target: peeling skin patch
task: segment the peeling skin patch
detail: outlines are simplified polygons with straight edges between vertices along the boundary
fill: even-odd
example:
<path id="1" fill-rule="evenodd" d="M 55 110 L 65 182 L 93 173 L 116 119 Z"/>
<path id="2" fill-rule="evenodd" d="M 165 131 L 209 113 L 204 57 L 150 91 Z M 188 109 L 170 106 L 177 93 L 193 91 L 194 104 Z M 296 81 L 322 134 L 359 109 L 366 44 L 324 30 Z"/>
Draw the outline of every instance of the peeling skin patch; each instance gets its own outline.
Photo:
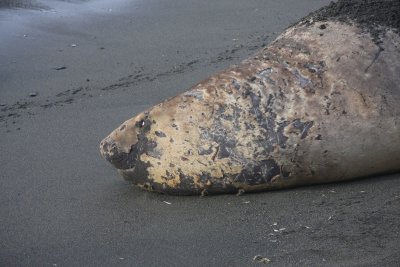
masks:
<path id="1" fill-rule="evenodd" d="M 202 147 L 199 147 L 198 154 L 202 156 L 203 155 L 209 155 L 213 153 L 213 149 L 212 146 L 210 146 L 207 148 L 203 147 L 205 146 L 200 146 Z"/>
<path id="2" fill-rule="evenodd" d="M 319 64 L 307 63 L 304 64 L 304 67 L 309 70 L 309 72 L 318 74 L 322 73 L 325 69 L 325 63 L 322 61 L 320 61 Z"/>
<path id="3" fill-rule="evenodd" d="M 201 91 L 188 91 L 187 93 L 186 91 L 183 95 L 187 97 L 193 97 L 199 100 L 203 100 L 203 92 Z"/>
<path id="4" fill-rule="evenodd" d="M 280 173 L 280 169 L 277 164 L 274 160 L 270 159 L 271 160 L 264 160 L 259 162 L 255 165 L 250 165 L 245 168 L 241 173 L 237 175 L 234 182 L 242 184 L 250 185 L 259 185 L 269 183 L 271 179 Z"/>
<path id="5" fill-rule="evenodd" d="M 240 90 L 241 86 L 240 85 L 237 81 L 238 80 L 233 79 L 232 82 L 233 87 L 237 90 Z"/>
<path id="6" fill-rule="evenodd" d="M 157 143 L 154 141 L 149 141 L 151 142 L 147 142 L 145 148 L 146 154 L 151 157 L 159 159 L 161 158 L 162 154 L 161 150 L 157 148 Z"/>
<path id="7" fill-rule="evenodd" d="M 301 74 L 300 73 L 297 69 L 293 69 L 295 70 L 292 70 L 292 72 L 295 77 L 302 88 L 304 88 L 308 86 L 310 86 L 312 85 L 312 81 Z"/>
<path id="8" fill-rule="evenodd" d="M 381 44 L 384 49 L 371 66 L 377 48 L 372 38 L 353 25 L 330 20 L 320 23 L 303 21 L 290 28 L 275 41 L 254 56 L 238 65 L 216 74 L 196 85 L 187 92 L 153 107 L 123 124 L 101 143 L 101 151 L 104 157 L 112 163 L 126 179 L 148 190 L 178 195 L 247 192 L 291 187 L 297 185 L 321 183 L 352 179 L 375 174 L 400 171 L 399 131 L 400 119 L 399 71 L 400 53 L 396 46 L 400 41 L 400 36 L 388 29 Z M 322 23 L 326 28 L 320 37 Z M 368 75 L 363 71 L 370 65 Z"/>
<path id="9" fill-rule="evenodd" d="M 164 134 L 166 133 L 164 133 L 161 131 L 155 131 L 155 135 L 162 138 L 167 136 Z"/>
<path id="10" fill-rule="evenodd" d="M 273 72 L 272 68 L 267 68 L 258 73 L 258 77 L 259 76 L 261 81 L 264 82 L 266 82 L 273 85 L 276 85 L 276 83 L 272 78 L 271 80 L 270 75 Z"/>
<path id="11" fill-rule="evenodd" d="M 306 138 L 308 134 L 309 129 L 313 126 L 314 122 L 312 121 L 301 122 L 299 119 L 296 119 L 292 124 L 295 128 L 299 130 L 301 138 L 302 139 Z"/>

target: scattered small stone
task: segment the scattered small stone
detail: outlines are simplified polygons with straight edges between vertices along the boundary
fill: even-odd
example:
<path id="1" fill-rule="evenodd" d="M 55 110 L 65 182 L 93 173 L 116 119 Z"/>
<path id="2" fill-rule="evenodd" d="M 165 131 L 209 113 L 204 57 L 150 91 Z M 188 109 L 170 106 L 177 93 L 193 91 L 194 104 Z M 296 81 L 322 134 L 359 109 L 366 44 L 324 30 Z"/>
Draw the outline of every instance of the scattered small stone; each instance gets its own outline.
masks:
<path id="1" fill-rule="evenodd" d="M 329 216 L 328 220 L 331 220 L 333 216 Z"/>
<path id="2" fill-rule="evenodd" d="M 106 49 L 103 47 L 98 48 L 101 50 L 102 50 Z"/>
<path id="3" fill-rule="evenodd" d="M 86 79 L 87 82 L 90 82 L 90 79 Z"/>
<path id="4" fill-rule="evenodd" d="M 124 260 L 124 258 L 123 257 L 119 257 L 120 260 Z"/>
<path id="5" fill-rule="evenodd" d="M 208 195 L 208 193 L 207 189 L 205 189 L 201 191 L 201 197 L 204 197 Z"/>
<path id="6" fill-rule="evenodd" d="M 0 103 L 0 106 L 6 106 L 6 104 L 4 103 Z"/>
<path id="7" fill-rule="evenodd" d="M 60 66 L 60 67 L 53 68 L 56 70 L 63 70 L 68 68 L 64 66 Z"/>
<path id="8" fill-rule="evenodd" d="M 275 226 L 279 223 L 275 222 L 271 225 Z"/>
<path id="9" fill-rule="evenodd" d="M 28 96 L 33 97 L 35 97 L 39 94 L 36 92 L 32 92 L 28 94 L 30 95 Z"/>
<path id="10" fill-rule="evenodd" d="M 255 261 L 259 263 L 262 263 L 267 264 L 271 262 L 271 260 L 265 257 L 263 257 L 260 255 L 256 255 L 253 259 L 253 261 Z"/>
<path id="11" fill-rule="evenodd" d="M 239 196 L 243 195 L 245 192 L 245 190 L 241 189 L 239 189 L 236 195 Z"/>
<path id="12" fill-rule="evenodd" d="M 77 47 L 77 45 L 75 44 L 71 44 L 71 47 Z"/>
<path id="13" fill-rule="evenodd" d="M 245 204 L 249 204 L 251 202 L 249 201 L 244 201 L 243 203 Z"/>
<path id="14" fill-rule="evenodd" d="M 173 204 L 172 203 L 165 201 L 163 201 L 165 204 L 169 205 Z"/>
<path id="15" fill-rule="evenodd" d="M 365 193 L 367 191 L 360 191 L 360 193 Z"/>

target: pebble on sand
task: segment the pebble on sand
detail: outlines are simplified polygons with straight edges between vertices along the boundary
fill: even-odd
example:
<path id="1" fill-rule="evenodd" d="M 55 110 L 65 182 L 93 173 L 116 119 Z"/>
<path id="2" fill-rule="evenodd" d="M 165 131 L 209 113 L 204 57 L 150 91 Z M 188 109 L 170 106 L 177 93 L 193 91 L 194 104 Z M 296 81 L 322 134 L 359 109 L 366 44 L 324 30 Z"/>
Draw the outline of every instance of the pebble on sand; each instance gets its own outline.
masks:
<path id="1" fill-rule="evenodd" d="M 68 68 L 64 66 L 60 66 L 60 67 L 53 68 L 56 70 L 63 70 Z"/>
<path id="2" fill-rule="evenodd" d="M 255 257 L 254 255 L 253 261 L 255 261 L 259 263 L 262 263 L 267 264 L 271 262 L 271 260 L 265 257 L 263 257 L 260 255 L 256 255 Z"/>

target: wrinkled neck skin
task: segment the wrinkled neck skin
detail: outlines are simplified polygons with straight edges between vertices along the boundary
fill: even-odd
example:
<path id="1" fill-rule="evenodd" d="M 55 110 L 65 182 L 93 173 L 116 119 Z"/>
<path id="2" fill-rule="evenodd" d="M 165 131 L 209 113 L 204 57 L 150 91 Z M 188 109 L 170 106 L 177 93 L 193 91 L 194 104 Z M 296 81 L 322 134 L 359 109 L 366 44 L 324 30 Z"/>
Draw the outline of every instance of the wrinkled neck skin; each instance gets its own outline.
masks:
<path id="1" fill-rule="evenodd" d="M 400 67 L 399 36 L 388 28 L 378 47 L 369 34 L 360 30 L 357 26 L 333 21 L 312 23 L 302 22 L 290 28 L 271 44 L 251 58 L 201 82 L 186 92 L 155 106 L 125 122 L 101 142 L 101 154 L 115 166 L 123 177 L 146 189 L 166 193 L 183 195 L 213 193 L 232 193 L 240 191 L 256 191 L 352 179 L 378 174 L 400 171 Z"/>

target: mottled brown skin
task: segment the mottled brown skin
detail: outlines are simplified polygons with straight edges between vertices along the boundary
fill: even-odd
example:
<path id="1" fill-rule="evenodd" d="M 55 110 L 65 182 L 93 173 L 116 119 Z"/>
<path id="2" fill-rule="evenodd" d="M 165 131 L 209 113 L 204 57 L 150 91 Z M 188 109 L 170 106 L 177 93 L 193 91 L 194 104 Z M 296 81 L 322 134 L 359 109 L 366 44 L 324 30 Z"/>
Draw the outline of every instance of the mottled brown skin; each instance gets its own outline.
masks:
<path id="1" fill-rule="evenodd" d="M 164 193 L 186 195 L 192 194 L 248 192 L 291 187 L 299 185 L 341 181 L 379 174 L 400 172 L 400 36 L 388 28 L 379 45 L 356 25 L 331 20 L 324 22 L 303 21 L 290 28 L 271 44 L 250 59 L 219 73 L 196 85 L 188 91 L 151 108 L 124 123 L 101 142 L 100 148 L 103 156 L 113 164 L 124 178 L 146 189 Z"/>

